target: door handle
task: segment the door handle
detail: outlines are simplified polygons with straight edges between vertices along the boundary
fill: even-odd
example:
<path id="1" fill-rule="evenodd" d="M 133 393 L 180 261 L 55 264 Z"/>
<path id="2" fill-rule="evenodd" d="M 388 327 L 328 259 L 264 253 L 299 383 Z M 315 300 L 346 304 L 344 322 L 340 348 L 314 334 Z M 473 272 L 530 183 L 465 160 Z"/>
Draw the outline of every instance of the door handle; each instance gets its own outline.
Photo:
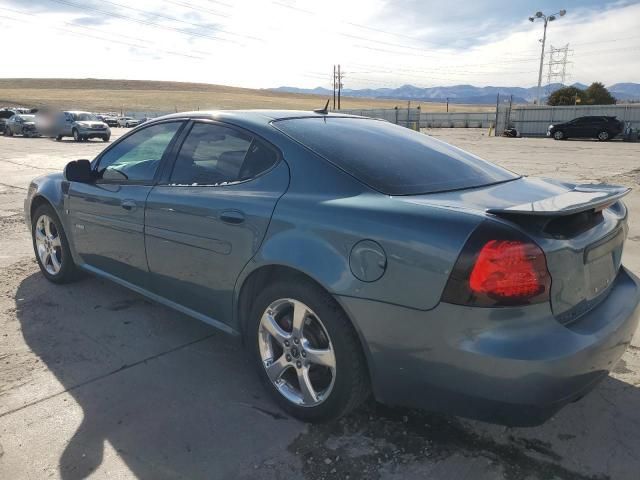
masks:
<path id="1" fill-rule="evenodd" d="M 125 209 L 125 210 L 132 211 L 136 209 L 137 207 L 136 203 L 132 200 L 123 200 L 121 203 L 121 207 Z"/>
<path id="2" fill-rule="evenodd" d="M 231 224 L 240 224 L 245 221 L 245 217 L 242 211 L 234 210 L 226 210 L 220 213 L 220 218 L 223 222 Z"/>

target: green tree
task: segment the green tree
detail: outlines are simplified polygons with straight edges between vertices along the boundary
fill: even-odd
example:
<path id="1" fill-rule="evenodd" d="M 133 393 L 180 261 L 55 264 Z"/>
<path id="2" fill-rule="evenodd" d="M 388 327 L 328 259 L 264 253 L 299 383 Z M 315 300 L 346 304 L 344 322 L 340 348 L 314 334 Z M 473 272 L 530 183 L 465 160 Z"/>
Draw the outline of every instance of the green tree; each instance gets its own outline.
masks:
<path id="1" fill-rule="evenodd" d="M 586 89 L 585 94 L 586 94 L 588 103 L 592 105 L 602 105 L 615 104 L 616 100 L 601 82 L 594 82 Z"/>
<path id="2" fill-rule="evenodd" d="M 568 87 L 563 87 L 551 93 L 547 100 L 547 104 L 553 106 L 562 106 L 586 103 L 587 97 L 586 92 L 574 86 L 570 86 Z"/>

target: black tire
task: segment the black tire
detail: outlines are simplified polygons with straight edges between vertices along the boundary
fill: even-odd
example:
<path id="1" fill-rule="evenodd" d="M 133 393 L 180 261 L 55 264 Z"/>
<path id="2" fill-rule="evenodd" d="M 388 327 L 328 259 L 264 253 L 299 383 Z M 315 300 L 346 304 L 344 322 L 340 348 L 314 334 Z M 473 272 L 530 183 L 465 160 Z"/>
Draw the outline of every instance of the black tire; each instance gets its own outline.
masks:
<path id="1" fill-rule="evenodd" d="M 102 138 L 103 142 L 109 142 L 110 138 L 110 136 L 103 136 Z"/>
<path id="2" fill-rule="evenodd" d="M 13 133 L 10 127 L 6 127 L 8 128 L 5 128 L 5 133 L 4 131 L 5 136 L 9 137 L 13 136 Z"/>
<path id="3" fill-rule="evenodd" d="M 608 131 L 604 130 L 598 133 L 597 138 L 600 141 L 606 141 L 610 140 L 611 136 Z"/>
<path id="4" fill-rule="evenodd" d="M 567 138 L 562 130 L 558 130 L 554 132 L 553 137 L 556 140 L 564 140 Z"/>
<path id="5" fill-rule="evenodd" d="M 324 422 L 342 417 L 361 405 L 370 395 L 370 384 L 367 364 L 357 334 L 345 313 L 330 294 L 308 280 L 301 278 L 294 281 L 281 281 L 270 285 L 257 295 L 252 305 L 250 316 L 247 323 L 246 338 L 252 358 L 262 381 L 282 409 L 294 417 L 306 422 Z M 287 399 L 274 385 L 267 375 L 258 344 L 260 320 L 267 307 L 278 299 L 294 299 L 307 305 L 321 321 L 329 337 L 335 356 L 335 376 L 332 388 L 328 396 L 318 406 L 300 406 Z"/>
<path id="6" fill-rule="evenodd" d="M 73 137 L 75 142 L 80 142 L 82 139 L 77 129 L 73 129 L 72 132 Z"/>
<path id="7" fill-rule="evenodd" d="M 55 138 L 56 141 L 60 142 L 62 140 L 63 136 L 61 135 L 57 135 Z"/>
<path id="8" fill-rule="evenodd" d="M 60 220 L 54 209 L 48 204 L 43 204 L 36 209 L 31 219 L 31 228 L 32 242 L 36 259 L 42 273 L 46 279 L 54 283 L 60 284 L 72 282 L 79 277 L 79 271 L 74 262 L 69 249 L 69 244 Z M 55 274 L 50 273 L 42 262 L 38 250 L 36 242 L 36 229 L 38 220 L 44 215 L 48 216 L 51 220 L 55 227 L 60 240 L 60 270 Z"/>

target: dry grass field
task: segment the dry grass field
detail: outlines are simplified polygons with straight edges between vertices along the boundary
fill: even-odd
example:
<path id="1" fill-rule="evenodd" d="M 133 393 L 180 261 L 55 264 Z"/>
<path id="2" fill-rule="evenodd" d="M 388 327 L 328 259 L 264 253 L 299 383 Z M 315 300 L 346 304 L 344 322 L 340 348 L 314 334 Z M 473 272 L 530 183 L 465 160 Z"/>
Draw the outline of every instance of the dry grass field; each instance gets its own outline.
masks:
<path id="1" fill-rule="evenodd" d="M 270 108 L 279 109 L 309 109 L 320 108 L 325 101 L 325 97 L 314 95 L 282 93 L 263 89 L 251 89 L 209 84 L 149 81 L 85 79 L 0 79 L 0 106 L 20 105 L 40 107 L 44 106 L 95 111 L 116 111 L 159 112 L 216 109 Z M 388 108 L 407 106 L 405 101 L 365 98 L 342 97 L 342 108 Z M 450 105 L 450 111 L 479 111 L 492 110 L 492 106 L 474 105 Z M 445 111 L 446 105 L 438 103 L 426 103 L 421 105 L 424 111 Z M 417 106 L 417 102 L 412 102 L 412 106 Z"/>

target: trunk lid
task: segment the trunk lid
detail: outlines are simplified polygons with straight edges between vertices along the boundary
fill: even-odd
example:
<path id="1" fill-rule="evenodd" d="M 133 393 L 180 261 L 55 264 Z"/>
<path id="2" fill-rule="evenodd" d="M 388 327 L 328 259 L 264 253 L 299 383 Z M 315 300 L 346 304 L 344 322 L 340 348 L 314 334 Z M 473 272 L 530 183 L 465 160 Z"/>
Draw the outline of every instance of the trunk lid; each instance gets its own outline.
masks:
<path id="1" fill-rule="evenodd" d="M 487 216 L 514 224 L 527 233 L 544 251 L 552 282 L 550 294 L 552 312 L 561 323 L 569 323 L 598 304 L 606 295 L 620 268 L 622 252 L 628 229 L 626 208 L 619 200 L 631 190 L 627 188 L 608 185 L 580 185 L 552 180 L 525 177 L 512 181 L 480 188 L 413 196 L 394 197 L 399 200 L 413 203 L 435 205 Z"/>

